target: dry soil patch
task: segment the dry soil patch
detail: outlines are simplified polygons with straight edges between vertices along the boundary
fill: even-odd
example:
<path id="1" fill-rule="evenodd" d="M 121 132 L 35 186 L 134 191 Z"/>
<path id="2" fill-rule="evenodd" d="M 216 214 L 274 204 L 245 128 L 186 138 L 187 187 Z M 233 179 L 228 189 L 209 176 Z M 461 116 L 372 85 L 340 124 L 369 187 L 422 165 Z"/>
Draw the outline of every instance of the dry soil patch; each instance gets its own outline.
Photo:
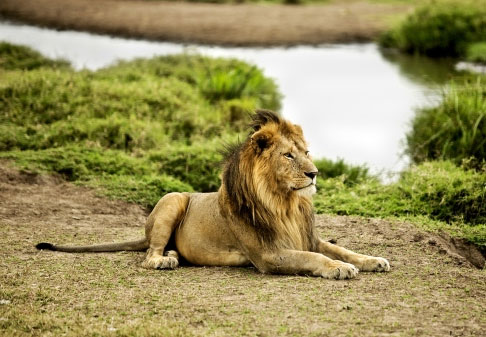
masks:
<path id="1" fill-rule="evenodd" d="M 431 243 L 431 236 L 406 223 L 347 217 L 316 216 L 321 235 L 359 252 L 387 257 L 393 268 L 389 273 L 360 273 L 356 280 L 336 281 L 310 277 L 263 275 L 252 268 L 218 268 L 184 267 L 171 271 L 151 271 L 140 268 L 144 253 L 67 254 L 35 250 L 34 244 L 40 241 L 75 243 L 105 242 L 132 239 L 142 235 L 146 211 L 135 205 L 100 198 L 92 191 L 52 177 L 19 172 L 3 163 L 0 167 L 0 231 L 0 328 L 6 335 L 45 336 L 64 334 L 70 336 L 94 335 L 223 336 L 337 336 L 344 335 L 367 336 L 394 335 L 409 336 L 482 336 L 486 328 L 486 292 L 485 271 L 476 269 L 463 259 L 446 254 L 439 243 Z"/>

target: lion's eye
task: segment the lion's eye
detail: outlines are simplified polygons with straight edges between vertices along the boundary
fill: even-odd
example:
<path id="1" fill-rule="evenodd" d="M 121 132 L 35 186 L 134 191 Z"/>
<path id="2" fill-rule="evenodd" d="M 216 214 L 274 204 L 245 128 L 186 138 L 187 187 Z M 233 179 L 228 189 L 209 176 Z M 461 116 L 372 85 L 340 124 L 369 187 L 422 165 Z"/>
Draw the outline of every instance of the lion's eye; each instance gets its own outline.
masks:
<path id="1" fill-rule="evenodd" d="M 289 159 L 294 159 L 294 156 L 290 153 L 285 153 L 284 156 Z"/>

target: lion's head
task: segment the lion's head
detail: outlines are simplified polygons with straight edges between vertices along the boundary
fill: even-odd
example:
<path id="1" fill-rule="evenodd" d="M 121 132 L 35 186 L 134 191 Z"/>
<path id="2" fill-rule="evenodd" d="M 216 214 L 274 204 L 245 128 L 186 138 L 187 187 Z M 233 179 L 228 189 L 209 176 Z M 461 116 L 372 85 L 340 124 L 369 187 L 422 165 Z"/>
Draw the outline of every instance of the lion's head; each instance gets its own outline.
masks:
<path id="1" fill-rule="evenodd" d="M 235 217 L 250 225 L 257 231 L 261 239 L 265 244 L 298 249 L 309 249 L 314 221 L 311 197 L 315 192 L 317 169 L 310 158 L 306 143 L 303 137 L 302 129 L 268 110 L 258 110 L 252 117 L 252 122 L 251 126 L 253 130 L 244 142 L 232 148 L 227 155 L 223 172 L 223 182 L 220 192 L 224 193 L 231 213 Z"/>
<path id="2" fill-rule="evenodd" d="M 254 153 L 250 150 L 250 156 L 254 155 L 254 177 L 257 186 L 266 188 L 270 187 L 273 193 L 281 194 L 283 198 L 288 198 L 294 195 L 305 197 L 311 197 L 316 191 L 315 185 L 316 181 L 317 169 L 310 157 L 301 127 L 281 119 L 272 112 L 265 110 L 259 110 L 253 117 L 253 122 L 252 126 L 255 132 L 251 135 L 249 139 L 251 147 Z"/>

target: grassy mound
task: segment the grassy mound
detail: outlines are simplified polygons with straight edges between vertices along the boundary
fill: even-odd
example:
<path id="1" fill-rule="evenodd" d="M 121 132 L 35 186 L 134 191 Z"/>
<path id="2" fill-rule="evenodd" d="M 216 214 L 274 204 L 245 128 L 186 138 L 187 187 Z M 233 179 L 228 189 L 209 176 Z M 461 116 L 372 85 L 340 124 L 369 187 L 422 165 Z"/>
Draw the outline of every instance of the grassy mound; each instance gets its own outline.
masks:
<path id="1" fill-rule="evenodd" d="M 49 60 L 27 48 L 3 43 L 0 53 L 0 157 L 13 159 L 23 167 L 59 173 L 69 180 L 98 187 L 111 196 L 137 202 L 149 207 L 153 206 L 168 191 L 215 191 L 219 185 L 219 164 L 221 157 L 218 151 L 222 144 L 233 140 L 248 122 L 249 113 L 258 107 L 279 110 L 280 95 L 273 81 L 263 76 L 262 72 L 256 67 L 234 59 L 215 59 L 187 54 L 126 62 L 95 72 L 75 72 L 64 62 Z"/>

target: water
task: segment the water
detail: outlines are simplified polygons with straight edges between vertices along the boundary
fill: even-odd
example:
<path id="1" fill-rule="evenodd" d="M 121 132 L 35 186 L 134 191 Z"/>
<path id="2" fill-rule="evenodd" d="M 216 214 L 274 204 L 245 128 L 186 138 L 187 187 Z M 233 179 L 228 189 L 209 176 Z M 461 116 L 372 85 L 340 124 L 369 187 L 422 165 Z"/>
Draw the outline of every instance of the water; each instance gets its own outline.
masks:
<path id="1" fill-rule="evenodd" d="M 270 77 L 274 78 L 284 96 L 282 114 L 303 127 L 311 152 L 315 158 L 322 157 L 333 159 L 341 158 L 352 164 L 365 164 L 375 172 L 387 173 L 401 171 L 408 163 L 408 159 L 403 157 L 403 141 L 416 107 L 432 104 L 437 100 L 435 85 L 443 83 L 453 71 L 453 64 L 397 54 L 383 55 L 375 44 L 323 45 L 318 47 L 266 48 L 230 48 L 189 45 L 118 38 L 73 31 L 58 31 L 30 26 L 0 22 L 0 40 L 28 46 L 51 58 L 64 58 L 71 62 L 75 69 L 87 68 L 93 70 L 108 66 L 119 60 L 128 60 L 139 57 L 148 57 L 185 52 L 196 52 L 211 56 L 235 57 L 257 65 Z"/>

